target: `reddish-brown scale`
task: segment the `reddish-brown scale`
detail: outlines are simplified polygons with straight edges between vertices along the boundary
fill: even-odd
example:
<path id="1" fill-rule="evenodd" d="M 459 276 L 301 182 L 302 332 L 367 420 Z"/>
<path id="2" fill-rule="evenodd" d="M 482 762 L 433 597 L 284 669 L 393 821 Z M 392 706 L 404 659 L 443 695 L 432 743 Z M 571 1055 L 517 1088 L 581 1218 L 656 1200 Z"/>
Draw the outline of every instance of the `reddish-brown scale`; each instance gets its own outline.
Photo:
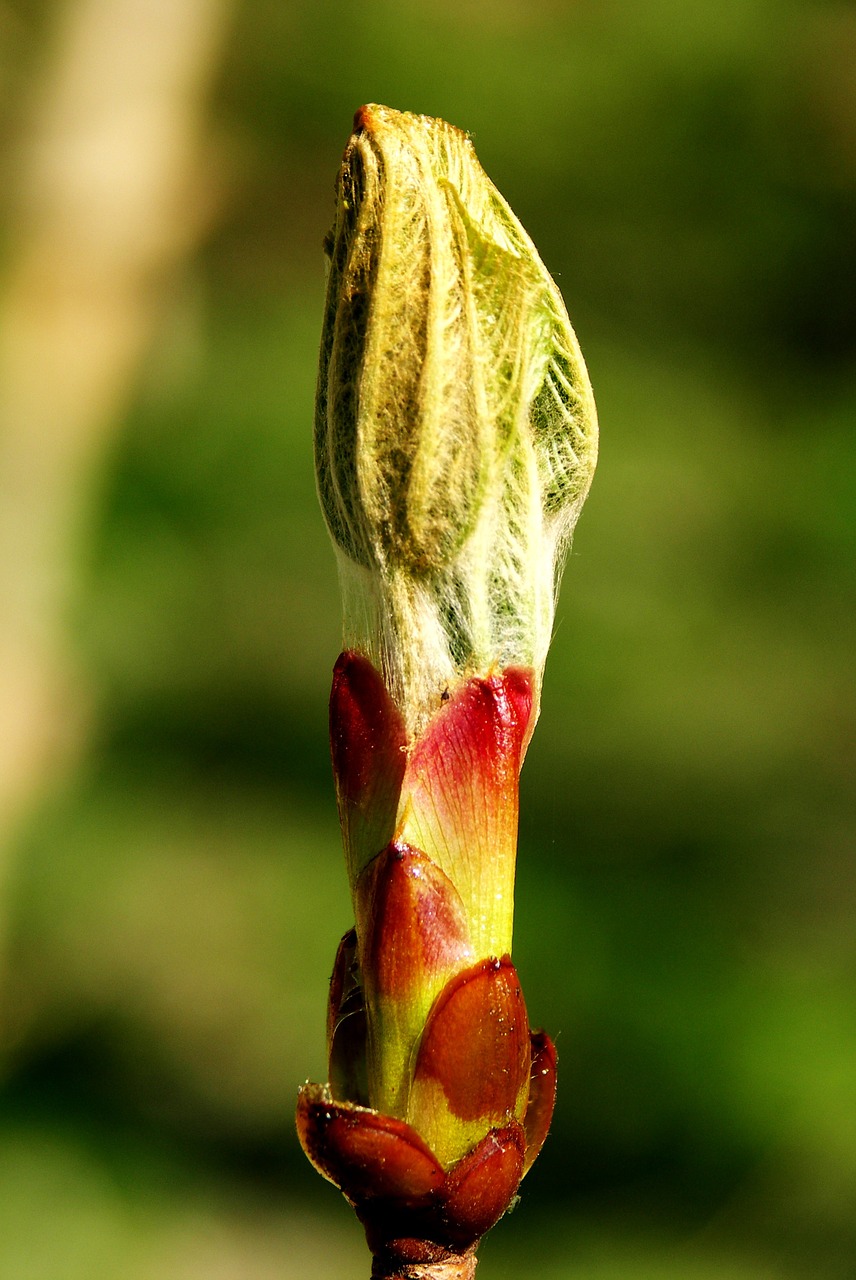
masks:
<path id="1" fill-rule="evenodd" d="M 403 782 L 400 824 L 396 835 L 425 850 L 454 881 L 469 915 L 476 954 L 496 954 L 507 950 L 510 942 L 513 883 L 517 833 L 519 773 L 534 714 L 532 672 L 516 667 L 509 672 L 471 679 L 456 689 L 436 713 L 413 748 Z"/>
<path id="2" fill-rule="evenodd" d="M 335 664 L 330 703 L 330 738 L 340 817 L 349 860 L 360 866 L 386 846 L 393 836 L 400 793 L 406 762 L 407 735 L 403 720 L 380 675 L 367 659 L 353 651 L 344 651 Z"/>
<path id="3" fill-rule="evenodd" d="M 557 1080 L 557 1054 L 552 1042 L 545 1032 L 540 1031 L 531 1035 L 532 1051 L 529 1098 L 524 1120 L 526 1139 L 526 1149 L 523 1174 L 529 1170 L 540 1151 L 549 1131 L 555 1103 Z"/>
<path id="4" fill-rule="evenodd" d="M 359 925 L 362 937 L 361 962 L 365 981 L 375 993 L 384 996 L 401 996 L 423 985 L 428 979 L 472 958 L 465 913 L 458 892 L 445 874 L 421 852 L 394 842 L 368 865 L 358 882 L 356 899 Z"/>
<path id="5" fill-rule="evenodd" d="M 341 940 L 337 953 L 330 984 L 327 1027 L 328 1079 L 333 1096 L 340 1101 L 368 1105 L 367 1059 L 366 1055 L 367 1023 L 363 993 L 359 980 L 356 957 L 357 944 L 356 931 L 352 928 Z"/>
<path id="6" fill-rule="evenodd" d="M 511 712 L 522 732 L 519 744 L 519 757 L 518 768 L 522 767 L 523 759 L 534 729 L 533 713 L 535 696 L 534 689 L 534 674 L 531 668 L 511 666 L 504 669 L 500 677 L 491 677 L 492 680 L 501 679 Z"/>
<path id="7" fill-rule="evenodd" d="M 516 1192 L 522 1175 L 525 1144 L 523 1130 L 520 1124 L 513 1122 L 501 1129 L 492 1130 L 447 1176 L 445 1192 L 445 1210 L 450 1240 L 464 1245 L 479 1238 L 496 1223 L 508 1207 Z"/>
<path id="8" fill-rule="evenodd" d="M 367 1067 L 367 1048 L 368 1030 L 366 1013 L 362 990 L 358 987 L 353 989 L 340 1006 L 339 1014 L 330 1038 L 328 1055 L 329 1061 L 328 1077 L 331 1091 L 336 1100 L 368 1106 L 369 1098 Z"/>
<path id="9" fill-rule="evenodd" d="M 342 1003 L 356 985 L 355 971 L 357 942 L 356 931 L 352 928 L 342 937 L 337 952 L 330 983 L 328 1002 L 327 1041 L 329 1047 Z"/>
<path id="10" fill-rule="evenodd" d="M 445 1176 L 441 1166 L 415 1130 L 404 1122 L 368 1109 L 339 1103 L 330 1099 L 328 1091 L 319 1086 L 307 1085 L 300 1090 L 297 1114 L 298 1133 L 305 1152 L 317 1169 L 340 1188 L 349 1199 L 358 1202 L 374 1198 L 385 1199 L 392 1197 L 402 1206 L 423 1201 L 443 1185 Z"/>
<path id="11" fill-rule="evenodd" d="M 416 1088 L 423 1079 L 439 1081 L 451 1112 L 463 1121 L 484 1118 L 487 1123 L 504 1121 L 515 1115 L 531 1065 L 529 1028 L 524 1000 L 514 967 L 508 955 L 501 960 L 489 959 L 463 971 L 450 981 L 435 1002 L 427 1022 L 413 1074 Z"/>
<path id="12" fill-rule="evenodd" d="M 471 769 L 476 785 L 480 778 L 494 791 L 506 785 L 515 787 L 522 763 L 524 747 L 528 741 L 533 703 L 532 672 L 524 668 L 510 668 L 501 674 L 471 679 L 458 689 L 436 714 L 415 747 L 407 774 L 406 786 L 414 784 L 422 774 L 432 775 L 447 772 L 461 778 Z"/>

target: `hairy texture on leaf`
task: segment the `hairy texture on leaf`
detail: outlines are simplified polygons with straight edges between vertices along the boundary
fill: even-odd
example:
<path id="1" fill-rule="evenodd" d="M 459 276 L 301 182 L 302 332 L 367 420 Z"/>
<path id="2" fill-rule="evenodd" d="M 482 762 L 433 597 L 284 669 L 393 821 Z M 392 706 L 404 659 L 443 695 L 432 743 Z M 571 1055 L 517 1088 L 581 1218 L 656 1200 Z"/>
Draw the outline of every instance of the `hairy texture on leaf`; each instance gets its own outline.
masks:
<path id="1" fill-rule="evenodd" d="M 346 643 L 367 653 L 380 669 L 410 731 L 420 728 L 444 686 L 495 664 L 532 666 L 539 680 L 552 630 L 555 588 L 563 555 L 590 483 L 596 459 L 596 414 L 583 359 L 558 290 L 522 226 L 484 173 L 466 134 L 441 121 L 370 105 L 359 110 L 339 175 L 336 220 L 328 241 L 330 269 L 317 394 L 315 438 L 317 478 L 322 507 L 338 553 L 345 603 Z"/>

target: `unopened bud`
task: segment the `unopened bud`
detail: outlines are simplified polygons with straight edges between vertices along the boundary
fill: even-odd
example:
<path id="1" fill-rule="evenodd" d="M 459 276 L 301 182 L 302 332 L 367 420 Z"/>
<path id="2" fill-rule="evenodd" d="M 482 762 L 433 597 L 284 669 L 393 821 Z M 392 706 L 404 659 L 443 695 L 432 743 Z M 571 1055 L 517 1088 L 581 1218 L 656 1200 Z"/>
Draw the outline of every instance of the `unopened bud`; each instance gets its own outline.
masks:
<path id="1" fill-rule="evenodd" d="M 424 725 L 443 690 L 469 676 L 512 665 L 531 667 L 539 682 L 551 634 L 558 573 L 596 462 L 596 415 L 588 376 L 560 294 L 519 222 L 482 170 L 467 135 L 442 121 L 371 105 L 358 111 L 339 175 L 336 220 L 328 241 L 330 268 L 316 407 L 316 467 L 322 507 L 338 554 L 345 604 L 345 643 L 373 659 L 412 732 Z"/>

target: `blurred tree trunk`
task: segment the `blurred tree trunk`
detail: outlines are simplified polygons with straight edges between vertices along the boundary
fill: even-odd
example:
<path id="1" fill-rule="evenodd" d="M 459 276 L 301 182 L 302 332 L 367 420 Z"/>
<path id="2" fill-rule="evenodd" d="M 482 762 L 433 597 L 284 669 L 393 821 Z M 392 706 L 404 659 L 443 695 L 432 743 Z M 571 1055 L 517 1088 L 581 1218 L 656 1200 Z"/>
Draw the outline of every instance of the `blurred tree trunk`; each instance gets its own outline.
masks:
<path id="1" fill-rule="evenodd" d="M 26 131 L 11 162 L 16 196 L 0 303 L 0 956 L 7 912 L 8 876 L 17 828 L 43 788 L 57 778 L 83 742 L 87 701 L 64 633 L 104 448 L 123 411 L 151 331 L 164 281 L 196 240 L 202 225 L 198 153 L 206 94 L 222 48 L 229 0 L 79 0 L 60 7 Z"/>

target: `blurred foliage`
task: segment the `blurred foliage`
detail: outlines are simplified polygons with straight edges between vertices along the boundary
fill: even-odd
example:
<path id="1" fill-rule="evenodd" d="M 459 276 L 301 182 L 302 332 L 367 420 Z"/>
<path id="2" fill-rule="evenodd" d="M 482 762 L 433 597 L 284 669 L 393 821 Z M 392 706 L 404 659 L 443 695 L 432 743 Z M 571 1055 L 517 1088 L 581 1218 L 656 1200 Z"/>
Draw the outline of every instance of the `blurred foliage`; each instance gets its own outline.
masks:
<path id="1" fill-rule="evenodd" d="M 724 0 L 718 7 L 667 0 L 461 0 L 414 4 L 243 0 L 209 108 L 205 174 L 218 205 L 203 246 L 159 287 L 157 336 L 101 476 L 100 499 L 79 577 L 72 643 L 96 697 L 94 732 L 80 769 L 34 813 L 20 845 L 11 895 L 8 1031 L 0 1106 L 0 1273 L 22 1279 L 338 1276 L 368 1270 L 348 1209 L 306 1167 L 290 1128 L 298 1081 L 323 1075 L 324 992 L 337 941 L 350 922 L 325 743 L 327 680 L 338 649 L 338 587 L 313 488 L 310 427 L 323 284 L 320 244 L 332 213 L 332 182 L 354 109 L 366 99 L 442 116 L 472 131 L 481 160 L 532 235 L 562 287 L 589 363 L 602 418 L 602 460 L 566 576 L 540 723 L 524 773 L 516 953 L 532 1017 L 558 1035 L 562 1075 L 554 1133 L 513 1217 L 484 1246 L 484 1280 L 537 1271 L 555 1280 L 850 1280 L 856 1255 L 856 865 L 854 861 L 856 448 L 856 11 L 841 0 Z M 49 31 L 52 5 L 0 7 L 10 83 L 23 90 Z M 7 150 L 14 147 L 17 107 L 3 110 Z"/>

